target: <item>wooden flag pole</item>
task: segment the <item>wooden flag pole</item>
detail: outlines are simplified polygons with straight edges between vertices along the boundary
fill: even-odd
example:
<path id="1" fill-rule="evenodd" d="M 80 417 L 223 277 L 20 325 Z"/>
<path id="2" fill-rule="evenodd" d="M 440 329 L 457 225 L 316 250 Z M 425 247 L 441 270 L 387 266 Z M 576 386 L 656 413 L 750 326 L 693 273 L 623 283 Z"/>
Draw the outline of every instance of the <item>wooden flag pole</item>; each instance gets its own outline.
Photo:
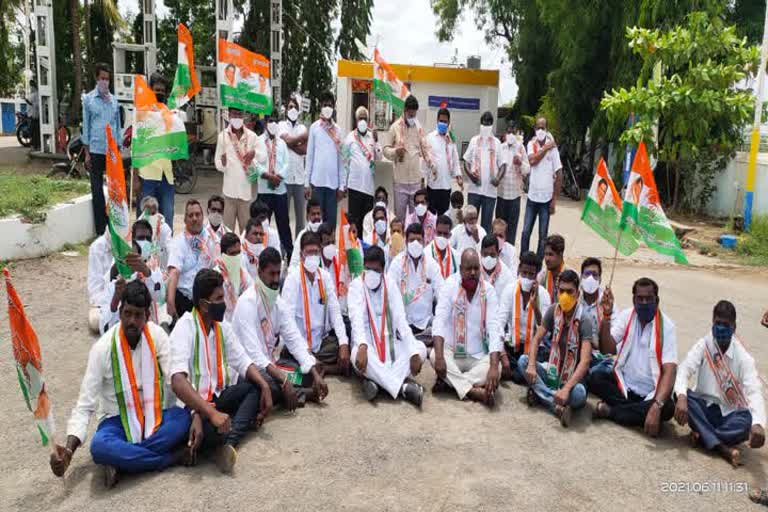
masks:
<path id="1" fill-rule="evenodd" d="M 618 250 L 623 234 L 624 230 L 620 230 L 619 235 L 615 249 L 610 277 L 608 285 L 608 288 L 611 288 L 614 276 L 618 258 Z"/>

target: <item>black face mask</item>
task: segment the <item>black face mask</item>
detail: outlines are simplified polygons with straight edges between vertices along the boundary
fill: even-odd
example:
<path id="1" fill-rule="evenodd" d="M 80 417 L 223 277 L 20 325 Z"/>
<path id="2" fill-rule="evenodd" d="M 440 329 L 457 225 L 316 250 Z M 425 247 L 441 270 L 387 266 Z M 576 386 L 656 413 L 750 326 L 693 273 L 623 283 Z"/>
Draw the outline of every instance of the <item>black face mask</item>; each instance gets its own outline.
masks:
<path id="1" fill-rule="evenodd" d="M 264 132 L 264 125 L 263 125 L 261 120 L 260 120 L 255 123 L 254 128 L 254 132 L 259 136 L 263 134 Z"/>
<path id="2" fill-rule="evenodd" d="M 226 302 L 217 303 L 209 302 L 208 305 L 208 311 L 210 316 L 214 321 L 219 322 L 223 321 L 225 315 L 226 309 Z"/>
<path id="3" fill-rule="evenodd" d="M 156 98 L 158 102 L 165 104 L 167 98 L 165 94 L 156 94 Z"/>

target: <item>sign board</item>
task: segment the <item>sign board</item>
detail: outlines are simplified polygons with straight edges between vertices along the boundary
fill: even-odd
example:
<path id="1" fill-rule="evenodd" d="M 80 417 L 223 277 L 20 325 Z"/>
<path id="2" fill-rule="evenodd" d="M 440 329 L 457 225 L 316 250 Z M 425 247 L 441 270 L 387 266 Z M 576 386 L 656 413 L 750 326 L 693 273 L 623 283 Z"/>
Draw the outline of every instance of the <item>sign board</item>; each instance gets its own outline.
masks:
<path id="1" fill-rule="evenodd" d="M 428 104 L 430 108 L 440 108 L 445 103 L 447 108 L 451 110 L 465 110 L 480 111 L 480 98 L 474 98 L 448 97 L 444 96 L 428 96 Z"/>
<path id="2" fill-rule="evenodd" d="M 310 110 L 311 103 L 310 99 L 306 98 L 302 98 L 301 101 L 301 106 L 302 112 L 309 112 Z"/>

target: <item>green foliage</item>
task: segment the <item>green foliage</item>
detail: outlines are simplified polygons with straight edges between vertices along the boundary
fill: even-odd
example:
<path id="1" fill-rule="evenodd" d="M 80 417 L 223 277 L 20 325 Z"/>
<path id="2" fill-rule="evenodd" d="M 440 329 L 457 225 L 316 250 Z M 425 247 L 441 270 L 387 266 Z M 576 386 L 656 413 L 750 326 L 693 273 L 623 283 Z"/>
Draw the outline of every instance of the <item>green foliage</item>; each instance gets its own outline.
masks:
<path id="1" fill-rule="evenodd" d="M 22 4 L 22 0 L 0 0 L 0 53 L 4 58 L 0 60 L 0 96 L 11 96 L 22 83 L 22 73 L 24 61 L 23 46 L 23 36 L 21 32 L 21 28 L 17 23 L 17 15 Z"/>
<path id="2" fill-rule="evenodd" d="M 768 216 L 757 216 L 752 219 L 750 227 L 750 231 L 739 236 L 736 251 L 740 255 L 749 258 L 748 263 L 760 265 L 768 265 Z"/>
<path id="3" fill-rule="evenodd" d="M 64 180 L 54 180 L 40 175 L 18 175 L 12 170 L 0 170 L 0 218 L 19 213 L 27 222 L 38 223 L 45 221 L 45 210 L 49 207 L 58 203 L 69 200 L 89 192 L 90 188 L 86 181 Z"/>
<path id="4" fill-rule="evenodd" d="M 336 42 L 336 48 L 343 59 L 358 60 L 369 60 L 370 56 L 363 55 L 358 48 L 356 41 L 357 40 L 364 44 L 369 33 L 372 19 L 373 0 L 340 0 L 341 16 L 341 27 L 339 35 Z"/>

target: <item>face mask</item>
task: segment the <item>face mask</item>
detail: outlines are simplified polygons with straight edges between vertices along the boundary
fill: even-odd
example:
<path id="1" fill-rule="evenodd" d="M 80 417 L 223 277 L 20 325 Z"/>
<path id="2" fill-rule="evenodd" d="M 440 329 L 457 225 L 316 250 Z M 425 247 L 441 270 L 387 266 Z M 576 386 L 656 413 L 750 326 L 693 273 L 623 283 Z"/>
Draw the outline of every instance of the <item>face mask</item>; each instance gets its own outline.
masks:
<path id="1" fill-rule="evenodd" d="M 384 201 L 379 200 L 379 201 L 376 202 L 375 206 L 378 207 L 386 208 L 387 207 L 387 203 Z"/>
<path id="2" fill-rule="evenodd" d="M 474 293 L 477 288 L 478 284 L 478 279 L 473 277 L 467 278 L 462 278 L 462 286 L 466 291 L 466 292 L 471 294 Z"/>
<path id="3" fill-rule="evenodd" d="M 415 123 L 415 117 L 406 117 L 406 122 L 408 126 L 413 126 Z"/>
<path id="4" fill-rule="evenodd" d="M 136 243 L 139 247 L 142 261 L 146 262 L 150 258 L 151 254 L 152 242 L 148 240 L 136 240 Z"/>
<path id="5" fill-rule="evenodd" d="M 223 261 L 229 276 L 238 276 L 239 278 L 240 272 L 242 259 L 240 254 L 234 255 L 222 254 L 222 261 Z"/>
<path id="6" fill-rule="evenodd" d="M 110 94 L 109 93 L 109 80 L 98 80 L 97 85 L 98 92 L 102 95 Z"/>
<path id="7" fill-rule="evenodd" d="M 443 135 L 447 134 L 449 128 L 449 124 L 444 122 L 438 122 L 437 125 L 437 129 L 439 134 Z"/>
<path id="8" fill-rule="evenodd" d="M 577 301 L 576 297 L 574 295 L 567 292 L 560 292 L 558 296 L 558 302 L 560 306 L 565 313 L 568 313 L 572 311 L 576 305 Z"/>
<path id="9" fill-rule="evenodd" d="M 442 251 L 443 251 L 448 247 L 449 243 L 449 239 L 445 237 L 441 236 L 439 236 L 435 238 L 435 242 L 438 248 Z"/>
<path id="10" fill-rule="evenodd" d="M 528 278 L 522 277 L 519 278 L 521 288 L 523 292 L 530 292 L 533 287 L 534 283 L 534 280 Z"/>
<path id="11" fill-rule="evenodd" d="M 326 246 L 323 248 L 323 255 L 326 260 L 331 260 L 335 257 L 337 256 L 338 252 L 337 248 L 335 244 L 331 244 Z"/>
<path id="12" fill-rule="evenodd" d="M 512 134 L 507 134 L 506 140 L 505 140 L 508 146 L 513 146 L 516 141 L 516 137 Z"/>
<path id="13" fill-rule="evenodd" d="M 380 286 L 382 277 L 380 272 L 375 271 L 366 269 L 363 275 L 366 286 L 371 290 L 375 290 Z"/>
<path id="14" fill-rule="evenodd" d="M 235 130 L 239 130 L 242 129 L 243 125 L 243 119 L 241 118 L 233 118 L 229 120 L 229 121 L 231 128 Z"/>
<path id="15" fill-rule="evenodd" d="M 582 290 L 587 294 L 591 295 L 597 292 L 599 288 L 600 283 L 594 276 L 590 275 L 582 279 L 581 286 Z"/>
<path id="16" fill-rule="evenodd" d="M 489 255 L 482 258 L 482 264 L 485 270 L 490 272 L 491 271 L 496 267 L 497 262 L 497 258 Z"/>
<path id="17" fill-rule="evenodd" d="M 269 122 L 267 125 L 267 131 L 268 131 L 270 135 L 274 136 L 277 134 L 278 130 L 278 124 L 275 122 Z"/>
<path id="18" fill-rule="evenodd" d="M 298 119 L 299 115 L 298 109 L 292 108 L 288 110 L 287 115 L 290 121 L 294 122 Z"/>
<path id="19" fill-rule="evenodd" d="M 538 140 L 543 142 L 546 136 L 546 131 L 543 129 L 539 129 L 541 128 L 537 129 L 536 128 L 535 134 L 536 132 L 536 137 Z"/>
<path id="20" fill-rule="evenodd" d="M 318 230 L 321 224 L 321 222 L 309 222 L 307 225 L 309 230 L 314 233 Z"/>
<path id="21" fill-rule="evenodd" d="M 488 137 L 492 135 L 492 131 L 493 127 L 491 126 L 481 125 L 480 130 L 480 134 L 484 137 Z"/>
<path id="22" fill-rule="evenodd" d="M 730 325 L 726 325 L 714 324 L 712 328 L 712 334 L 713 338 L 717 343 L 722 351 L 728 350 L 727 349 L 734 333 L 734 329 Z"/>
<path id="23" fill-rule="evenodd" d="M 223 217 L 221 213 L 215 212 L 210 212 L 208 218 L 209 222 L 211 226 L 216 227 L 220 226 L 223 220 Z"/>
<path id="24" fill-rule="evenodd" d="M 381 219 L 376 221 L 374 225 L 376 231 L 379 236 L 383 236 L 386 232 L 387 226 L 387 222 Z"/>
<path id="25" fill-rule="evenodd" d="M 423 245 L 418 240 L 414 240 L 409 242 L 407 247 L 409 255 L 413 258 L 417 259 L 421 257 L 423 253 Z"/>
<path id="26" fill-rule="evenodd" d="M 262 135 L 264 131 L 264 127 L 261 119 L 254 124 L 253 130 L 256 135 L 261 136 L 263 136 Z"/>
<path id="27" fill-rule="evenodd" d="M 648 304 L 635 304 L 634 308 L 639 320 L 643 323 L 646 324 L 652 321 L 656 315 L 657 309 L 657 304 L 655 302 Z"/>
<path id="28" fill-rule="evenodd" d="M 421 203 L 415 206 L 415 212 L 417 216 L 421 217 L 425 215 L 427 211 L 427 207 L 425 204 Z"/>
<path id="29" fill-rule="evenodd" d="M 208 302 L 208 312 L 211 318 L 216 322 L 223 322 L 226 310 L 226 303 L 222 302 L 218 303 Z"/>
<path id="30" fill-rule="evenodd" d="M 268 219 L 264 219 L 262 222 L 262 228 L 266 234 L 267 231 L 268 232 L 270 225 L 270 223 Z"/>
<path id="31" fill-rule="evenodd" d="M 365 134 L 368 128 L 368 125 L 366 120 L 362 119 L 357 122 L 357 128 L 360 133 Z"/>
<path id="32" fill-rule="evenodd" d="M 163 94 L 156 94 L 156 98 L 159 103 L 163 103 L 163 105 L 166 101 L 166 96 Z"/>
<path id="33" fill-rule="evenodd" d="M 263 294 L 266 304 L 270 308 L 274 306 L 279 295 L 279 291 L 278 288 L 272 288 L 268 286 L 261 280 L 260 276 L 257 276 L 255 280 L 256 284 Z"/>
<path id="34" fill-rule="evenodd" d="M 332 116 L 334 111 L 333 107 L 327 106 L 321 108 L 321 115 L 324 119 L 329 120 L 330 120 Z"/>
<path id="35" fill-rule="evenodd" d="M 311 255 L 305 257 L 304 262 L 304 267 L 306 271 L 312 274 L 317 270 L 320 264 L 320 255 Z"/>

